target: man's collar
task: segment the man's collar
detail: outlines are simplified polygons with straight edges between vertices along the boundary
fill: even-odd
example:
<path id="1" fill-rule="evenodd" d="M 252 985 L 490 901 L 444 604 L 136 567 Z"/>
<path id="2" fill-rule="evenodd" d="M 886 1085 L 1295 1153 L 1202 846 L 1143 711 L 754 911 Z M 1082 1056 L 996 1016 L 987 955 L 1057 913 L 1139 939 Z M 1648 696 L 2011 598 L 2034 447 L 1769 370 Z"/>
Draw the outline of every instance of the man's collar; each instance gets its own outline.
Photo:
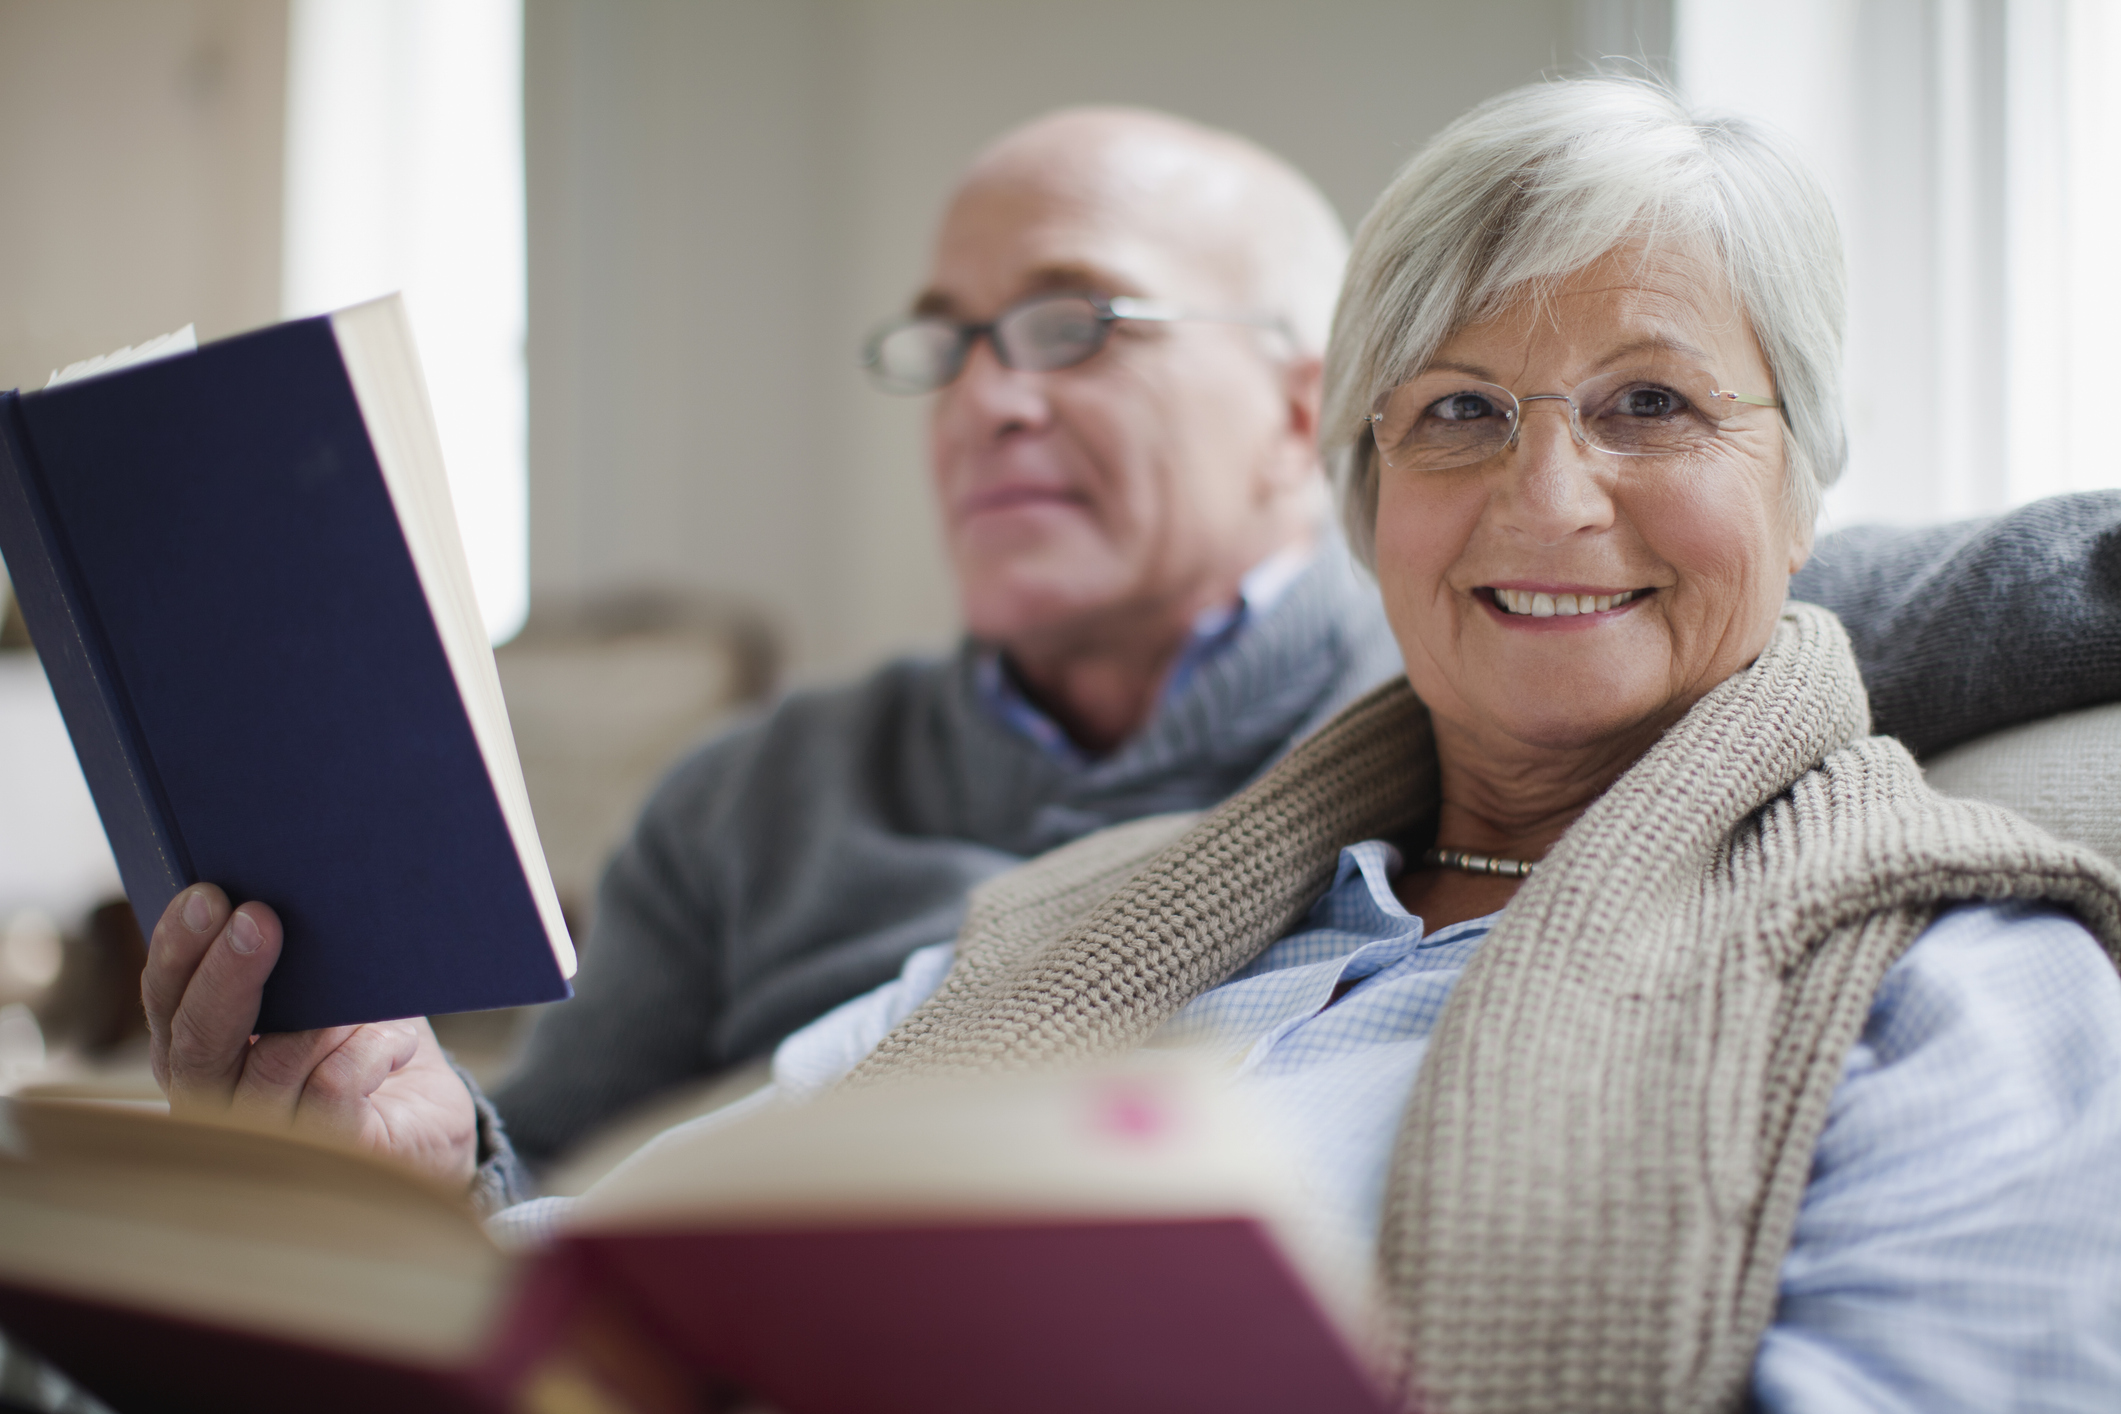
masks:
<path id="1" fill-rule="evenodd" d="M 1303 542 L 1285 547 L 1255 565 L 1240 580 L 1236 602 L 1212 607 L 1198 615 L 1159 695 L 1159 711 L 1181 694 L 1197 670 L 1232 645 L 1285 594 L 1317 557 L 1317 542 Z M 974 682 L 979 701 L 995 720 L 1033 742 L 1053 758 L 1071 766 L 1086 766 L 1093 761 L 1049 715 L 1029 699 L 998 649 L 985 648 L 974 661 Z"/>

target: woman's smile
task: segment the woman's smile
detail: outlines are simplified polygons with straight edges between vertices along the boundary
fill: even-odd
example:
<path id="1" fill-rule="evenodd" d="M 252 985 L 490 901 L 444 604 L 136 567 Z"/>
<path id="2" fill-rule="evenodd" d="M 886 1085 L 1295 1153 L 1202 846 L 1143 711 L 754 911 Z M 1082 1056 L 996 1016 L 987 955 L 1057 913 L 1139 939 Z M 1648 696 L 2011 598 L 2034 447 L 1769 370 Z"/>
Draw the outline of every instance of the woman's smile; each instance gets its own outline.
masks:
<path id="1" fill-rule="evenodd" d="M 1657 591 L 1650 587 L 1619 589 L 1520 581 L 1479 586 L 1471 593 L 1493 618 L 1515 632 L 1561 632 L 1589 630 L 1611 622 L 1640 606 Z"/>
<path id="2" fill-rule="evenodd" d="M 1574 388 L 1586 401 L 1590 437 L 1577 437 L 1541 393 L 1530 404 L 1543 414 L 1518 437 L 1477 460 L 1456 461 L 1467 449 L 1427 423 L 1385 440 L 1403 456 L 1381 474 L 1375 537 L 1377 575 L 1411 681 L 1443 731 L 1467 733 L 1489 761 L 1522 750 L 1553 764 L 1556 752 L 1614 763 L 1687 711 L 1696 699 L 1756 655 L 1776 625 L 1789 573 L 1802 561 L 1810 537 L 1788 512 L 1783 437 L 1768 398 L 1773 382 L 1755 334 L 1714 262 L 1693 248 L 1626 244 L 1539 292 L 1518 297 L 1445 339 L 1428 365 L 1458 382 L 1478 372 L 1506 399 L 1510 388 Z M 1648 367 L 1649 350 L 1665 350 L 1670 362 L 1718 369 L 1702 386 L 1768 390 L 1732 410 L 1673 431 L 1670 418 L 1643 413 L 1636 427 L 1611 410 L 1636 406 L 1582 392 L 1603 378 Z M 1688 375 L 1653 384 L 1644 373 L 1635 391 L 1690 409 Z M 1425 399 L 1427 372 L 1402 385 Z"/>

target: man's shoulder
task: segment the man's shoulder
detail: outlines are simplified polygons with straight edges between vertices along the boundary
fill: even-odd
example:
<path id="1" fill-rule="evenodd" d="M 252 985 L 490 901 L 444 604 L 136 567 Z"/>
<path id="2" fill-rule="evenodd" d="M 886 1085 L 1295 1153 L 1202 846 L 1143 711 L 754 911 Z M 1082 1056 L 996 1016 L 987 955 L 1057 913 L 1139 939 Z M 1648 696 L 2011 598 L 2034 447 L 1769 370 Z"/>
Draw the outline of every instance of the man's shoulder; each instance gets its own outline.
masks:
<path id="1" fill-rule="evenodd" d="M 779 765 L 835 770 L 872 753 L 883 743 L 917 727 L 921 719 L 943 713 L 957 689 L 958 660 L 951 656 L 906 656 L 847 681 L 794 690 L 738 720 L 701 743 L 670 769 L 657 793 L 732 781 L 733 777 Z"/>
<path id="2" fill-rule="evenodd" d="M 899 656 L 853 679 L 791 691 L 727 735 L 732 739 L 812 736 L 870 730 L 874 724 L 898 722 L 909 712 L 933 711 L 957 693 L 962 654 L 938 655 Z"/>

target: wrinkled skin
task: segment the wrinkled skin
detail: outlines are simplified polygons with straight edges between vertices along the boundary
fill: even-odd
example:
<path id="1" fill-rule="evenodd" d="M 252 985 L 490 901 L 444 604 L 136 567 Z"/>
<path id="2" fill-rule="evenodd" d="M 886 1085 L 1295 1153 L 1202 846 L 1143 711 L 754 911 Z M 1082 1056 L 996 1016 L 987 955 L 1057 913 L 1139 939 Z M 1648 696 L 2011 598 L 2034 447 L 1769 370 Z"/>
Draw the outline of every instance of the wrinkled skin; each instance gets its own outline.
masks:
<path id="1" fill-rule="evenodd" d="M 1788 509 L 1783 424 L 1771 408 L 1746 408 L 1698 455 L 1680 458 L 1617 457 L 1576 443 L 1562 403 L 1527 403 L 1518 445 L 1478 465 L 1421 473 L 1382 470 L 1375 556 L 1378 578 L 1411 683 L 1433 712 L 1444 779 L 1439 845 L 1535 861 L 1588 805 L 1704 694 L 1758 657 L 1778 620 L 1790 577 L 1810 553 L 1810 527 L 1794 523 Z M 1711 264 L 1680 250 L 1650 251 L 1622 247 L 1563 281 L 1542 301 L 1521 300 L 1448 338 L 1430 362 L 1525 395 L 1567 391 L 1595 374 L 1642 359 L 1645 347 L 1713 374 L 1720 386 L 1771 397 L 1774 383 L 1750 323 Z M 1433 926 L 1494 910 L 1514 892 L 1514 882 L 1432 870 L 1402 876 L 1402 897 Z M 1494 602 L 1494 589 L 1639 594 L 1622 609 L 1570 618 L 1503 615 Z"/>
<path id="2" fill-rule="evenodd" d="M 232 911 L 222 890 L 205 883 L 179 893 L 154 928 L 141 988 L 150 1032 L 152 1068 L 175 1114 L 227 1119 L 275 1128 L 388 1155 L 448 1184 L 468 1186 L 476 1166 L 476 1113 L 469 1093 L 447 1062 L 425 1018 L 253 1037 L 264 983 L 279 955 L 283 930 L 272 909 L 254 901 Z"/>

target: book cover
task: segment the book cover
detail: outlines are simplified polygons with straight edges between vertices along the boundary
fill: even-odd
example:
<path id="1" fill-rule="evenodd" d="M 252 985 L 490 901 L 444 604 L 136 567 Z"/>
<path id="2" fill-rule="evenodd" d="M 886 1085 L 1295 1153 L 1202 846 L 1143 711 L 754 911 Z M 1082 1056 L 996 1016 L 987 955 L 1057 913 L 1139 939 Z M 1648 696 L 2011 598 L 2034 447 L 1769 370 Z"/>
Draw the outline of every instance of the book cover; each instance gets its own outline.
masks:
<path id="1" fill-rule="evenodd" d="M 449 601 L 415 561 L 417 506 L 378 458 L 386 440 L 434 442 L 402 318 L 395 303 L 288 323 L 153 363 L 0 401 L 0 542 L 137 914 L 149 929 L 178 890 L 200 879 L 275 907 L 286 926 L 284 951 L 264 994 L 261 1032 L 556 1000 L 568 995 L 572 955 L 523 801 L 511 817 L 507 797 L 522 790 L 511 741 L 499 751 L 467 701 L 462 625 L 453 662 Z M 349 349 L 381 368 L 410 368 L 411 396 L 357 395 Z M 411 406 L 413 430 L 370 426 Z M 461 561 L 444 485 L 440 492 L 447 543 Z"/>
<path id="2" fill-rule="evenodd" d="M 1196 1409 L 1228 1414 L 1384 1414 L 1377 1315 L 1362 1247 L 1350 1247 L 1289 1173 L 1285 1153 L 1212 1071 L 1155 1058 L 1147 1066 L 914 1083 L 684 1126 L 645 1147 L 542 1236 L 495 1245 L 462 1199 L 379 1159 L 280 1136 L 63 1101 L 0 1102 L 0 1120 L 19 1140 L 0 1150 L 0 1324 L 120 1410 L 436 1409 L 771 1410 L 779 1414 L 1157 1414 Z"/>

